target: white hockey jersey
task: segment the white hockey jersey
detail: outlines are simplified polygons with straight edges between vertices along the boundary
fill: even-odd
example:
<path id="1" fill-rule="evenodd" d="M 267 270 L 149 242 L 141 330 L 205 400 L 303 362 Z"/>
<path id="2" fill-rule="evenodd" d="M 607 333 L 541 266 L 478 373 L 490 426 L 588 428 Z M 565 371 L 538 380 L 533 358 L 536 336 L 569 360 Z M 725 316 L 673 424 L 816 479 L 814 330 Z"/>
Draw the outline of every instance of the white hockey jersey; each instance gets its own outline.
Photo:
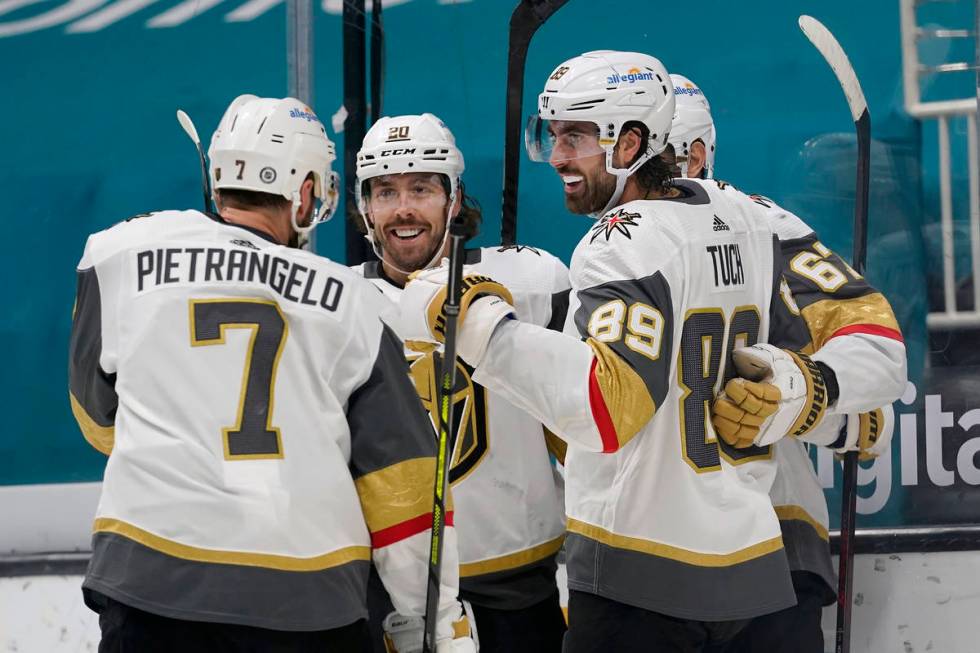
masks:
<path id="1" fill-rule="evenodd" d="M 736 450 L 719 441 L 708 418 L 709 403 L 732 372 L 726 364 L 733 347 L 767 341 L 771 302 L 778 298 L 779 253 L 761 207 L 737 191 L 723 191 L 714 181 L 678 180 L 679 198 L 627 202 L 596 222 L 576 248 L 571 265 L 571 297 L 564 337 L 515 320 L 499 325 L 473 378 L 529 411 L 569 442 L 566 470 L 567 552 L 569 587 L 679 618 L 715 621 L 747 618 L 783 609 L 795 603 L 779 525 L 768 495 L 775 471 L 770 447 Z"/>
<path id="2" fill-rule="evenodd" d="M 456 509 L 455 522 L 458 538 L 460 566 L 460 596 L 478 605 L 502 609 L 518 609 L 540 602 L 555 592 L 555 557 L 564 536 L 564 509 L 554 479 L 541 423 L 503 398 L 471 380 L 472 369 L 460 362 L 457 374 L 458 389 L 454 394 L 457 407 L 456 446 L 450 476 Z M 561 330 L 566 313 L 569 289 L 568 270 L 557 258 L 542 250 L 520 247 L 467 249 L 466 265 L 503 283 L 512 292 L 519 317 L 529 323 Z M 437 413 L 435 395 L 441 357 L 407 348 L 406 353 L 417 389 L 435 424 Z M 386 278 L 377 260 L 355 267 L 397 304 L 403 290 Z"/>
<path id="3" fill-rule="evenodd" d="M 84 585 L 95 608 L 101 595 L 167 617 L 303 631 L 336 628 L 366 616 L 366 579 L 372 557 L 400 613 L 423 614 L 436 451 L 431 427 L 408 378 L 401 343 L 379 318 L 389 302 L 351 270 L 309 253 L 276 245 L 265 234 L 195 211 L 167 211 L 136 217 L 90 237 L 80 264 L 70 357 L 70 404 L 87 439 L 109 456 L 94 528 L 93 555 Z M 441 608 L 454 607 L 456 591 L 454 528 L 447 528 Z"/>

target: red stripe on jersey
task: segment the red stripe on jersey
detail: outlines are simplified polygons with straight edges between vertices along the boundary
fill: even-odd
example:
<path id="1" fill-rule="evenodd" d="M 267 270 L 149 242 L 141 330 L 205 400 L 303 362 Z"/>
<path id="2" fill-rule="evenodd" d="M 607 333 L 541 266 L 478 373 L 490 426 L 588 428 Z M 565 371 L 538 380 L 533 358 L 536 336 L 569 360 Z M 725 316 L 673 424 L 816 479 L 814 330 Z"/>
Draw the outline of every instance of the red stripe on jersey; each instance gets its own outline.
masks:
<path id="1" fill-rule="evenodd" d="M 904 342 L 903 336 L 899 331 L 884 326 L 873 324 L 856 324 L 843 327 L 832 334 L 828 340 L 839 336 L 858 334 L 864 334 L 880 336 L 896 340 L 900 342 Z"/>
<path id="2" fill-rule="evenodd" d="M 610 416 L 595 374 L 597 359 L 593 358 L 589 376 L 589 402 L 593 417 L 600 434 L 603 446 L 603 453 L 610 453 L 618 450 L 619 444 L 614 425 Z"/>
<path id="3" fill-rule="evenodd" d="M 370 534 L 373 548 L 381 548 L 408 538 L 425 531 L 429 530 L 432 524 L 432 512 L 421 515 Z M 446 515 L 446 526 L 453 526 L 453 511 L 448 511 Z"/>

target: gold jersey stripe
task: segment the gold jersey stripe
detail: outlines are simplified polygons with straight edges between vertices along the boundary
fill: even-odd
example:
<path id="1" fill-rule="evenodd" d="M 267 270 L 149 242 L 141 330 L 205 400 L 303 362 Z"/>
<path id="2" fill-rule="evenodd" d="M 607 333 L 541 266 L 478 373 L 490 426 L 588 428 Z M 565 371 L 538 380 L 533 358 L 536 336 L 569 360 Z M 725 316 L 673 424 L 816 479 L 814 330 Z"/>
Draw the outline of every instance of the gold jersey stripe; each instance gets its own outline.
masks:
<path id="1" fill-rule="evenodd" d="M 271 553 L 250 553 L 243 551 L 222 551 L 218 549 L 207 549 L 169 540 L 122 521 L 105 517 L 96 519 L 92 530 L 97 533 L 115 533 L 149 548 L 183 560 L 229 565 L 239 565 L 286 571 L 320 571 L 358 560 L 371 560 L 371 546 L 351 546 L 308 558 L 299 558 Z"/>
<path id="2" fill-rule="evenodd" d="M 547 450 L 564 466 L 567 451 L 567 443 L 561 438 L 546 427 L 542 426 Z"/>
<path id="3" fill-rule="evenodd" d="M 827 529 L 801 507 L 794 505 L 780 505 L 774 507 L 777 516 L 780 520 L 785 521 L 795 520 L 805 522 L 813 528 L 821 539 L 829 542 L 829 534 Z"/>
<path id="4" fill-rule="evenodd" d="M 454 634 L 454 639 L 471 637 L 471 629 L 468 617 L 464 614 L 461 619 L 452 623 Z"/>
<path id="5" fill-rule="evenodd" d="M 433 489 L 435 478 L 436 461 L 433 456 L 406 460 L 364 475 L 354 481 L 368 528 L 372 534 L 431 512 L 433 505 Z M 446 511 L 453 511 L 453 505 L 451 493 L 446 492 Z"/>
<path id="6" fill-rule="evenodd" d="M 110 455 L 114 445 L 114 426 L 102 426 L 96 423 L 73 394 L 69 391 L 71 410 L 87 442 L 93 447 L 105 455 Z"/>
<path id="7" fill-rule="evenodd" d="M 826 299 L 815 302 L 802 309 L 801 313 L 810 331 L 813 342 L 814 350 L 818 350 L 841 328 L 857 324 L 867 324 L 880 326 L 900 332 L 900 328 L 889 303 L 881 293 L 875 292 L 861 297 L 844 300 Z"/>
<path id="8" fill-rule="evenodd" d="M 595 376 L 608 413 L 614 427 L 617 440 L 620 448 L 626 444 L 645 426 L 655 413 L 656 406 L 643 380 L 629 364 L 607 345 L 590 337 L 587 342 L 590 346 L 596 359 Z"/>
<path id="9" fill-rule="evenodd" d="M 595 525 L 570 518 L 566 521 L 568 532 L 576 533 L 610 546 L 652 555 L 702 567 L 726 567 L 745 562 L 776 552 L 783 548 L 782 536 L 778 536 L 734 552 L 722 554 L 697 552 L 661 543 L 639 538 L 616 534 Z"/>
<path id="10" fill-rule="evenodd" d="M 459 573 L 460 577 L 468 577 L 497 572 L 521 567 L 543 559 L 553 554 L 559 550 L 564 540 L 564 534 L 554 539 L 524 550 L 477 562 L 460 564 Z"/>
<path id="11" fill-rule="evenodd" d="M 118 534 L 157 551 L 181 559 L 207 563 L 240 565 L 288 571 L 309 572 L 320 571 L 358 560 L 370 560 L 371 550 L 369 546 L 348 546 L 326 554 L 303 558 L 273 554 L 218 550 L 196 547 L 176 542 L 162 537 L 125 522 L 110 518 L 99 518 L 94 521 L 93 531 Z"/>

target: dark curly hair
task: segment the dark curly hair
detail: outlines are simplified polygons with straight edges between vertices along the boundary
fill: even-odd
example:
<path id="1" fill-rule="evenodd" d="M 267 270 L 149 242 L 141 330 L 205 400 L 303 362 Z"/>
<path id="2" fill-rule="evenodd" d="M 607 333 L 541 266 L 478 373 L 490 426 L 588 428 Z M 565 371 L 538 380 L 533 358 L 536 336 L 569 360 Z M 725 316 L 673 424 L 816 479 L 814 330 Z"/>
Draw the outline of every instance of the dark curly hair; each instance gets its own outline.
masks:
<path id="1" fill-rule="evenodd" d="M 654 191 L 663 192 L 669 189 L 672 185 L 672 181 L 675 175 L 670 162 L 664 159 L 660 154 L 646 161 L 633 175 L 641 189 L 646 192 Z M 641 145 L 637 154 L 630 163 L 631 164 L 645 152 L 648 146 L 649 130 L 646 125 L 638 121 L 629 121 L 624 124 L 621 133 L 633 129 L 639 130 L 641 137 Z"/>
<path id="2" fill-rule="evenodd" d="M 464 226 L 464 241 L 467 241 L 478 235 L 482 221 L 482 210 L 477 200 L 466 192 L 464 183 L 460 179 L 458 189 L 461 204 L 459 216 Z M 350 202 L 347 214 L 347 219 L 359 234 L 365 234 L 366 230 L 364 222 L 355 202 Z M 449 180 L 446 175 L 440 174 L 440 179 L 447 199 L 451 189 Z M 364 186 L 364 200 L 368 197 L 370 190 L 371 178 Z"/>

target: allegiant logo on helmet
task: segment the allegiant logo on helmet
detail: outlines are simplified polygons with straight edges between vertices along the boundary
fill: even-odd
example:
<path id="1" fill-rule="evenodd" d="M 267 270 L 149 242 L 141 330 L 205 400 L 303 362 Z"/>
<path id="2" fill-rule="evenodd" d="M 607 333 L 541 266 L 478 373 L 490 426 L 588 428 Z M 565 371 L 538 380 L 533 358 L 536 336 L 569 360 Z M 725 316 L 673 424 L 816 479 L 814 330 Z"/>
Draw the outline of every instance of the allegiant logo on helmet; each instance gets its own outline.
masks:
<path id="1" fill-rule="evenodd" d="M 686 84 L 682 86 L 675 87 L 675 95 L 685 95 L 694 96 L 703 95 L 701 89 L 691 84 Z"/>
<path id="2" fill-rule="evenodd" d="M 631 84 L 637 81 L 654 81 L 654 75 L 651 71 L 643 72 L 638 68 L 635 67 L 630 69 L 624 74 L 615 73 L 607 78 L 607 84 L 611 84 L 627 83 Z"/>
<path id="3" fill-rule="evenodd" d="M 304 109 L 291 109 L 289 113 L 290 117 L 304 119 L 310 122 L 319 122 L 318 117 L 308 107 L 304 107 Z"/>

